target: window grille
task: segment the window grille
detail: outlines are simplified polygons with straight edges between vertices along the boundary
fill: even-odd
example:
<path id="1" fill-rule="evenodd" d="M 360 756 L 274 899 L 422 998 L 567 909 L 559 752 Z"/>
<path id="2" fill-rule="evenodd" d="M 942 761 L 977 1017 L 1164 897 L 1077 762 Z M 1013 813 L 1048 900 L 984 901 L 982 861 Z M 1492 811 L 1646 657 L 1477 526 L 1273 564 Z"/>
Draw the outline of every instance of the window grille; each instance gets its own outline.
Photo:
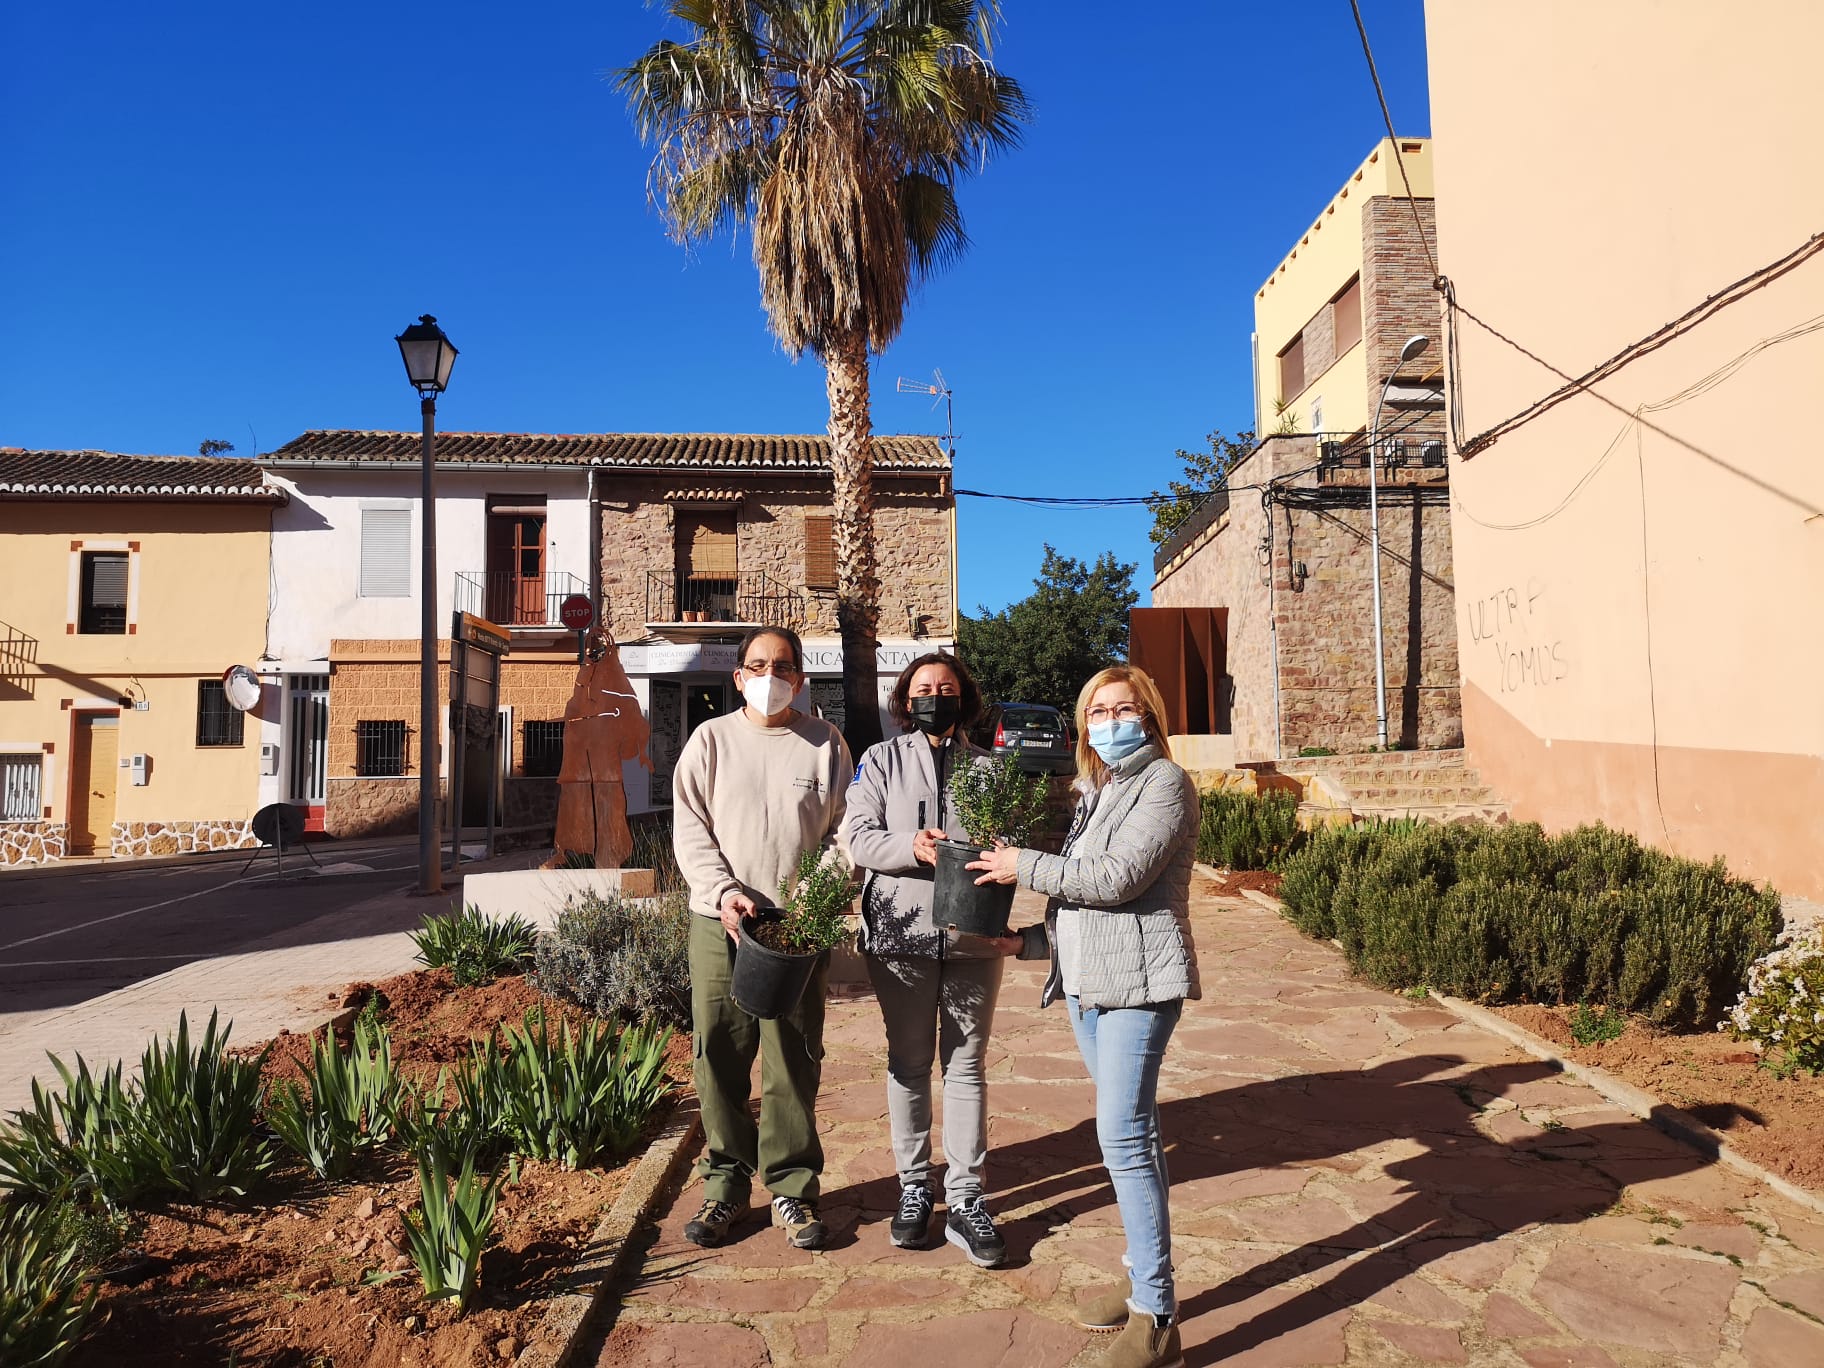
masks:
<path id="1" fill-rule="evenodd" d="M 128 552 L 83 552 L 81 559 L 81 594 L 79 631 L 86 634 L 125 634 L 127 625 Z"/>
<path id="2" fill-rule="evenodd" d="M 563 720 L 527 721 L 523 729 L 523 773 L 528 776 L 552 777 L 560 773 L 563 759 L 564 725 Z"/>
<path id="3" fill-rule="evenodd" d="M 42 818 L 41 791 L 42 755 L 34 753 L 0 754 L 0 821 L 37 821 Z"/>
<path id="4" fill-rule="evenodd" d="M 201 747 L 237 747 L 243 744 L 244 716 L 227 701 L 223 682 L 216 680 L 199 680 L 198 687 L 196 746 Z"/>
<path id="5" fill-rule="evenodd" d="M 400 777 L 406 774 L 406 744 L 407 730 L 405 721 L 362 721 L 356 723 L 356 774 L 361 777 Z"/>

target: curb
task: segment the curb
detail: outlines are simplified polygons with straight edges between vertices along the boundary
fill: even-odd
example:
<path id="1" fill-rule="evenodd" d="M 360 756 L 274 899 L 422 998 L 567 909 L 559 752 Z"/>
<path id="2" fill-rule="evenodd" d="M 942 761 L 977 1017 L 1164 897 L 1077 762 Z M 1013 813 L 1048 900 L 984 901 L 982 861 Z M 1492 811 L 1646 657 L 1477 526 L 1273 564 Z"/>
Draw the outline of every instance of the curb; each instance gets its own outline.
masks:
<path id="1" fill-rule="evenodd" d="M 1606 1100 L 1645 1121 L 1664 1134 L 1697 1150 L 1703 1156 L 1761 1182 L 1784 1198 L 1819 1214 L 1824 1214 L 1824 1197 L 1779 1176 L 1734 1148 L 1724 1136 L 1684 1110 L 1664 1102 L 1600 1068 L 1564 1058 L 1550 1042 L 1483 1007 L 1433 991 L 1428 997 L 1464 1022 L 1494 1034 L 1527 1053 L 1586 1084 Z M 1244 896 L 1274 913 L 1283 913 L 1283 902 L 1256 890 L 1243 890 Z M 1341 944 L 1333 939 L 1330 943 L 1341 952 Z M 1208 867 L 1199 863 L 1198 868 L 1211 873 Z"/>
<path id="2" fill-rule="evenodd" d="M 568 1368 L 606 1291 L 627 1272 L 634 1249 L 632 1238 L 640 1226 L 650 1219 L 681 1164 L 689 1158 L 701 1133 L 700 1113 L 694 1094 L 686 1094 L 636 1167 L 629 1181 L 592 1233 L 583 1254 L 562 1280 L 563 1289 L 553 1298 L 534 1340 L 515 1361 L 515 1368 Z"/>

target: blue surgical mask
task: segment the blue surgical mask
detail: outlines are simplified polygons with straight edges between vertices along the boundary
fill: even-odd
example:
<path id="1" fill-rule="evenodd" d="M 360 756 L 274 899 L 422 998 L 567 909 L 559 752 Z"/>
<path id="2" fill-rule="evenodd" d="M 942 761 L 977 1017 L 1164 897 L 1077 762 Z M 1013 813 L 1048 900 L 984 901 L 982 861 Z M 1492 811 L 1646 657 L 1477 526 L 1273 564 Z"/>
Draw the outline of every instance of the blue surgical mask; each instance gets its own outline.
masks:
<path id="1" fill-rule="evenodd" d="M 1113 764 L 1133 753 L 1148 742 L 1143 721 L 1138 719 L 1091 724 L 1088 734 L 1090 745 L 1106 764 Z"/>

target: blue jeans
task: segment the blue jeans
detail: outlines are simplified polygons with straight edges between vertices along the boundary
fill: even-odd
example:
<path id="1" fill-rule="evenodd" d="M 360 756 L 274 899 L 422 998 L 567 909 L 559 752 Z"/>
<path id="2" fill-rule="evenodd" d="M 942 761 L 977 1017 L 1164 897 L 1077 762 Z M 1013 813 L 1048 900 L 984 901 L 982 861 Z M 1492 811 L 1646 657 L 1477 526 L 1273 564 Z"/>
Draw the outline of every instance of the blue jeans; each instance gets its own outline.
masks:
<path id="1" fill-rule="evenodd" d="M 1162 1316 L 1176 1316 L 1168 1203 L 1169 1182 L 1157 1108 L 1157 1084 L 1164 1051 L 1183 1009 L 1180 1000 L 1129 1008 L 1083 1008 L 1076 996 L 1066 1000 L 1074 1033 L 1095 1089 L 1097 1137 L 1114 1190 L 1128 1244 L 1126 1258 L 1132 1285 L 1131 1304 L 1139 1310 Z"/>

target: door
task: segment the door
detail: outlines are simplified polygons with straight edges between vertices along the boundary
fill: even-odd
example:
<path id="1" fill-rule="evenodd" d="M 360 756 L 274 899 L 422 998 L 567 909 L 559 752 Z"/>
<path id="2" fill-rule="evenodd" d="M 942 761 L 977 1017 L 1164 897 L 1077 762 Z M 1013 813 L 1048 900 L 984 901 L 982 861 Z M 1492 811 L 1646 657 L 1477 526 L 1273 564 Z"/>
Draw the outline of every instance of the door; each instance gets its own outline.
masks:
<path id="1" fill-rule="evenodd" d="M 502 626 L 543 625 L 548 621 L 545 582 L 546 516 L 536 505 L 524 504 L 517 506 L 495 505 L 488 518 L 487 618 Z"/>
<path id="2" fill-rule="evenodd" d="M 686 723 L 686 738 L 704 723 L 728 711 L 728 698 L 729 686 L 725 681 L 716 680 L 705 682 L 688 682 L 685 687 Z"/>
<path id="3" fill-rule="evenodd" d="M 325 799 L 329 696 L 328 675 L 295 675 L 288 680 L 288 706 L 286 746 L 286 800 L 306 807 L 306 830 L 322 831 Z"/>
<path id="4" fill-rule="evenodd" d="M 72 799 L 70 807 L 69 841 L 72 854 L 111 853 L 118 770 L 118 713 L 84 713 L 76 715 L 72 768 Z"/>

